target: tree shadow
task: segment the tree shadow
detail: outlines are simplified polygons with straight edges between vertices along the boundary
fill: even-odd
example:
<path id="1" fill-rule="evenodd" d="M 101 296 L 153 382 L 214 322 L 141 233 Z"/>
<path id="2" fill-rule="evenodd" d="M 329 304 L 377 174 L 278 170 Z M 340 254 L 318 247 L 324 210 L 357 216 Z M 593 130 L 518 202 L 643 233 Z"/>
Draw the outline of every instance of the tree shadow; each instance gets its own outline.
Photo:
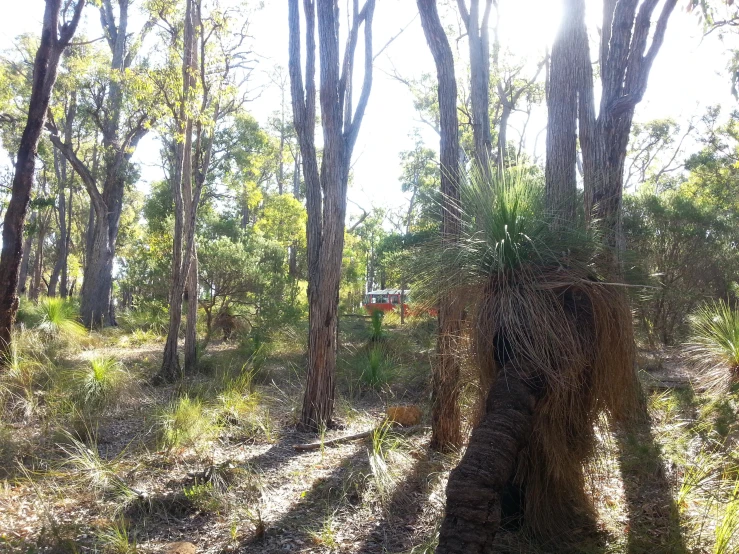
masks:
<path id="1" fill-rule="evenodd" d="M 352 454 L 347 457 L 326 476 L 315 480 L 308 489 L 301 494 L 299 500 L 287 511 L 274 520 L 265 521 L 263 532 L 258 532 L 240 544 L 237 551 L 243 554 L 254 553 L 274 553 L 300 550 L 313 541 L 309 533 L 317 522 L 326 522 L 347 500 L 351 502 L 355 492 L 355 476 L 359 479 L 368 468 L 367 454 L 363 442 Z"/>
<path id="2" fill-rule="evenodd" d="M 364 553 L 381 553 L 408 552 L 414 545 L 414 539 L 417 539 L 415 529 L 419 522 L 429 501 L 431 487 L 428 482 L 428 476 L 433 472 L 431 468 L 432 462 L 427 453 L 423 453 L 414 458 L 412 463 L 401 480 L 396 483 L 394 490 L 383 509 L 383 515 L 359 544 L 357 551 Z"/>
<path id="3" fill-rule="evenodd" d="M 614 434 L 618 444 L 620 468 L 624 491 L 628 521 L 627 554 L 688 554 L 681 529 L 679 511 L 672 494 L 672 487 L 665 470 L 661 448 L 655 439 L 652 430 L 651 420 L 644 405 L 638 420 L 630 422 L 616 429 Z"/>
<path id="4" fill-rule="evenodd" d="M 286 465 L 292 460 L 307 453 L 299 451 L 294 448 L 295 445 L 310 442 L 316 438 L 314 435 L 299 432 L 292 429 L 289 429 L 280 435 L 279 439 L 274 443 L 264 452 L 251 457 L 245 460 L 244 464 L 249 467 L 264 472 L 274 472 Z"/>

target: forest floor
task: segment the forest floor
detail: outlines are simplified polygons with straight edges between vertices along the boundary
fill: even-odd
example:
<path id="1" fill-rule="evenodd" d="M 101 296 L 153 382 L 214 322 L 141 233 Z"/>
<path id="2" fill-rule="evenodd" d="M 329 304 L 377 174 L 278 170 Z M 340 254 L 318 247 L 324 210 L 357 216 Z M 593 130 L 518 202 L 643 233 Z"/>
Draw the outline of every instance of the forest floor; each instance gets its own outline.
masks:
<path id="1" fill-rule="evenodd" d="M 304 329 L 290 329 L 256 352 L 253 344 L 212 343 L 201 359 L 201 372 L 176 385 L 154 387 L 149 384 L 160 363 L 163 343 L 151 334 L 114 330 L 63 345 L 38 341 L 27 347 L 22 374 L 5 379 L 4 414 L 0 424 L 0 552 L 176 552 L 190 554 L 180 542 L 193 543 L 198 553 L 278 553 L 287 552 L 432 553 L 443 509 L 445 482 L 459 455 L 441 455 L 428 450 L 430 430 L 422 425 L 409 434 L 381 425 L 387 405 L 419 405 L 428 423 L 430 363 L 434 350 L 434 322 L 423 320 L 386 326 L 381 358 L 372 359 L 368 320 L 348 317 L 342 320 L 337 399 L 337 427 L 317 436 L 295 431 L 302 398 Z M 645 423 L 618 430 L 602 425 L 597 459 L 589 466 L 589 488 L 598 514 L 597 532 L 584 531 L 542 543 L 521 530 L 503 530 L 497 537 L 496 553 L 735 553 L 739 519 L 737 395 L 717 400 L 692 392 L 690 371 L 681 363 L 679 350 L 643 351 L 639 361 L 649 417 Z M 96 408 L 75 402 L 74 377 L 76 369 L 102 357 L 116 360 L 122 369 L 104 404 Z M 378 428 L 369 438 L 300 452 L 293 446 Z M 466 414 L 471 413 L 478 393 L 470 376 L 462 394 Z"/>

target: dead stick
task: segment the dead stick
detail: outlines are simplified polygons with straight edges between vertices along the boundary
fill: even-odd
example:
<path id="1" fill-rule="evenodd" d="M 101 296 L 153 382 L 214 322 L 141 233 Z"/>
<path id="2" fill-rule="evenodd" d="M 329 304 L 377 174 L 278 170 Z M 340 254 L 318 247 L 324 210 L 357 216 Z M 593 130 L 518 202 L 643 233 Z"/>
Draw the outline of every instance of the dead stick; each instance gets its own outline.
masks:
<path id="1" fill-rule="evenodd" d="M 334 445 L 361 439 L 369 436 L 378 428 L 374 428 L 363 432 L 311 443 L 293 445 L 294 449 L 298 451 L 305 451 L 316 450 L 326 446 Z M 421 425 L 414 425 L 416 426 L 394 428 L 393 433 L 410 434 L 426 429 Z"/>

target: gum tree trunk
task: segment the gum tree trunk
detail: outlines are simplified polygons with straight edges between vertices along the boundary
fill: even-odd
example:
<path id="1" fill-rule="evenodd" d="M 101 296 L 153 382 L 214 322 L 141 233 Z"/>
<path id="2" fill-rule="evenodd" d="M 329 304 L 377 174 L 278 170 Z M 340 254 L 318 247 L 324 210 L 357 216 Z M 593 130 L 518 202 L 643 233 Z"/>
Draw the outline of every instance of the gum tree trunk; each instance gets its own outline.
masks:
<path id="1" fill-rule="evenodd" d="M 372 22 L 376 0 L 367 0 L 360 11 L 358 0 L 352 2 L 351 25 L 342 63 L 339 51 L 337 14 L 333 0 L 304 0 L 306 31 L 305 81 L 301 65 L 301 36 L 298 0 L 289 0 L 289 69 L 294 120 L 303 162 L 307 212 L 309 328 L 307 381 L 303 403 L 300 426 L 313 431 L 330 424 L 333 411 L 335 381 L 339 288 L 345 225 L 347 187 L 351 156 L 368 100 L 372 82 Z M 315 39 L 316 19 L 320 38 L 320 89 L 321 117 L 324 145 L 320 174 L 315 145 L 316 104 L 315 99 L 316 43 Z M 357 106 L 353 112 L 352 91 L 354 56 L 360 28 L 364 24 L 364 78 Z"/>
<path id="2" fill-rule="evenodd" d="M 61 0 L 46 0 L 41 39 L 34 61 L 33 79 L 28 114 L 17 155 L 10 202 L 4 216 L 2 235 L 2 250 L 0 254 L 0 358 L 4 360 L 10 345 L 12 328 L 15 321 L 18 305 L 17 291 L 23 244 L 23 228 L 33 182 L 38 142 L 44 125 L 61 55 L 76 31 L 85 0 L 79 0 L 75 6 L 72 20 L 61 25 L 59 19 Z"/>
<path id="3" fill-rule="evenodd" d="M 65 235 L 66 239 L 64 250 L 61 270 L 60 289 L 60 294 L 62 298 L 66 298 L 69 296 L 68 283 L 68 257 L 70 248 L 73 216 L 73 202 L 74 192 L 73 187 L 70 186 L 69 194 L 67 223 L 68 225 Z"/>
<path id="4" fill-rule="evenodd" d="M 111 79 L 101 106 L 95 118 L 102 136 L 104 178 L 102 192 L 98 187 L 96 166 L 91 169 L 76 156 L 71 144 L 59 137 L 57 129 L 52 128 L 50 137 L 54 145 L 63 153 L 83 182 L 95 209 L 94 222 L 90 219 L 80 311 L 83 322 L 87 327 L 97 327 L 116 324 L 112 298 L 113 266 L 126 180 L 130 169 L 130 160 L 139 142 L 148 132 L 154 121 L 147 113 L 126 121 L 131 127 L 122 126 L 122 112 L 125 101 L 122 81 L 134 58 L 132 50 L 152 27 L 146 24 L 134 41 L 128 29 L 128 11 L 132 0 L 118 0 L 118 14 L 115 18 L 112 0 L 102 0 L 99 7 L 100 18 L 112 56 L 110 70 L 115 77 Z M 93 164 L 97 165 L 97 151 L 93 156 Z"/>
<path id="5" fill-rule="evenodd" d="M 666 0 L 652 31 L 652 16 L 658 4 L 658 0 L 608 2 L 604 3 L 603 20 L 599 57 L 602 92 L 599 110 L 596 115 L 593 79 L 586 28 L 584 22 L 582 0 L 569 0 L 565 10 L 575 14 L 577 23 L 578 59 L 583 76 L 579 92 L 579 134 L 583 157 L 583 170 L 585 197 L 585 214 L 589 221 L 599 221 L 604 242 L 613 252 L 612 271 L 617 277 L 622 274 L 622 253 L 624 246 L 622 227 L 622 204 L 624 163 L 635 107 L 643 98 L 652 65 L 662 45 L 669 20 L 677 4 L 677 0 Z"/>
<path id="6" fill-rule="evenodd" d="M 564 14 L 560 28 L 551 52 L 549 78 L 547 93 L 548 117 L 545 172 L 547 209 L 552 213 L 556 213 L 563 223 L 568 224 L 575 218 L 577 189 L 576 180 L 578 94 L 579 85 L 582 81 L 578 60 L 582 53 L 577 34 L 579 25 L 584 21 L 584 0 L 567 0 L 567 9 Z"/>
<path id="7" fill-rule="evenodd" d="M 182 314 L 183 296 L 186 289 L 191 259 L 189 255 L 183 252 L 183 246 L 187 241 L 185 237 L 189 234 L 186 212 L 190 207 L 188 200 L 191 195 L 192 183 L 192 136 L 193 126 L 192 119 L 187 112 L 187 106 L 191 99 L 191 91 L 194 84 L 193 71 L 195 66 L 193 9 L 192 0 L 187 0 L 184 21 L 183 63 L 182 68 L 183 82 L 182 97 L 178 122 L 180 131 L 184 137 L 184 143 L 176 143 L 175 169 L 172 181 L 172 191 L 174 202 L 175 223 L 173 241 L 172 270 L 172 279 L 169 298 L 169 326 L 161 368 L 155 378 L 155 382 L 173 382 L 180 378 L 182 371 L 179 360 L 178 345 Z"/>
<path id="8" fill-rule="evenodd" d="M 67 253 L 69 240 L 67 233 L 67 210 L 65 192 L 65 187 L 69 185 L 68 180 L 67 162 L 60 151 L 54 148 L 54 164 L 59 188 L 58 201 L 58 211 L 59 231 L 57 243 L 57 258 L 49 280 L 48 295 L 52 297 L 56 295 L 56 289 L 60 275 L 66 272 Z M 73 130 L 72 126 L 76 113 L 76 91 L 73 91 L 70 97 L 69 105 L 65 113 L 64 130 L 64 138 L 66 143 L 71 143 Z M 62 284 L 62 296 L 66 297 L 65 284 Z M 71 204 L 69 218 L 71 222 Z M 71 200 L 71 185 L 70 188 L 70 202 Z"/>
<path id="9" fill-rule="evenodd" d="M 442 244 L 457 240 L 460 234 L 459 149 L 457 105 L 457 93 L 453 54 L 437 11 L 436 0 L 417 0 L 422 26 L 437 69 L 441 140 L 440 148 L 442 208 Z M 440 300 L 439 316 L 438 357 L 433 369 L 432 386 L 432 448 L 443 451 L 460 447 L 462 440 L 460 427 L 459 394 L 458 386 L 460 367 L 456 352 L 460 329 L 461 310 L 456 295 L 446 293 Z"/>
<path id="10" fill-rule="evenodd" d="M 468 11 L 465 0 L 457 0 L 458 7 L 467 32 L 469 45 L 471 82 L 470 87 L 470 96 L 472 107 L 472 116 L 473 138 L 475 150 L 475 159 L 479 170 L 484 176 L 489 174 L 490 155 L 492 149 L 489 108 L 490 62 L 489 29 L 489 21 L 493 0 L 485 0 L 485 9 L 480 22 L 480 0 L 470 0 L 470 6 Z M 501 160 L 504 153 L 499 155 Z"/>
<path id="11" fill-rule="evenodd" d="M 30 262 L 30 258 L 33 235 L 32 233 L 28 232 L 23 243 L 22 252 L 22 259 L 20 269 L 20 274 L 18 284 L 17 294 L 19 295 L 27 293 L 27 285 L 28 273 Z M 30 227 L 34 227 L 37 219 L 37 212 L 34 211 L 29 220 Z"/>

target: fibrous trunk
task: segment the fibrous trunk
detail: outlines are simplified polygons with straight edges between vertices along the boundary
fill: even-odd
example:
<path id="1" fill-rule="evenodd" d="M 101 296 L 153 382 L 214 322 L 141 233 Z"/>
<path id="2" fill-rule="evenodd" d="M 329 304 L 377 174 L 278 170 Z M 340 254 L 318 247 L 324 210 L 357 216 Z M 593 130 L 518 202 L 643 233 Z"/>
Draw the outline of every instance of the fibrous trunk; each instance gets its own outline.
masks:
<path id="1" fill-rule="evenodd" d="M 466 451 L 459 465 L 451 472 L 447 486 L 447 504 L 445 517 L 441 527 L 437 554 L 481 554 L 491 551 L 491 546 L 501 522 L 502 510 L 501 500 L 506 488 L 512 481 L 516 471 L 518 454 L 527 444 L 532 434 L 536 401 L 535 392 L 521 375 L 517 368 L 505 367 L 493 384 L 487 398 L 485 414 L 481 422 L 473 431 Z"/>

